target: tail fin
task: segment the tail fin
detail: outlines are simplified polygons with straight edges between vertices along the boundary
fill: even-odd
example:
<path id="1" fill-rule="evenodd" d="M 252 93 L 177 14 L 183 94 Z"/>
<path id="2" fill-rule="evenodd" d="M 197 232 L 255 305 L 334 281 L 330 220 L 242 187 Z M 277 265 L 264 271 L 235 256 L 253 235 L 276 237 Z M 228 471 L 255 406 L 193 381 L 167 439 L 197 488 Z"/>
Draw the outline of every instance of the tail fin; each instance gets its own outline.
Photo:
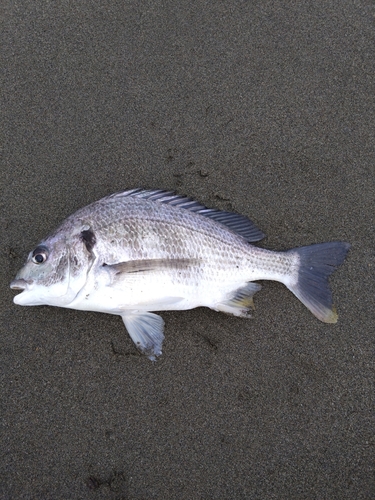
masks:
<path id="1" fill-rule="evenodd" d="M 328 323 L 336 323 L 338 316 L 332 302 L 332 295 L 329 287 L 328 278 L 344 260 L 351 244 L 343 242 L 333 242 L 308 246 L 290 250 L 291 253 L 298 254 L 300 261 L 300 265 L 298 273 L 298 281 L 293 284 L 287 284 L 288 288 L 292 291 L 319 320 Z"/>

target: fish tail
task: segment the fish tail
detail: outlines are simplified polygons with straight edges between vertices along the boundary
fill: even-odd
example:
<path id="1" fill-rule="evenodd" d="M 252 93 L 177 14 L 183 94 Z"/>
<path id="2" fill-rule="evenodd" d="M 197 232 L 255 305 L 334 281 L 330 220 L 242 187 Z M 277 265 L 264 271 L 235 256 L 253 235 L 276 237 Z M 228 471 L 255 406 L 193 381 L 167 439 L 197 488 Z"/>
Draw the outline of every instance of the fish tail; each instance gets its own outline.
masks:
<path id="1" fill-rule="evenodd" d="M 287 253 L 297 254 L 299 258 L 298 278 L 285 283 L 286 285 L 316 317 L 320 320 L 327 323 L 336 323 L 338 316 L 335 308 L 332 302 L 332 296 L 328 281 L 329 277 L 344 260 L 351 245 L 344 242 L 332 242 L 302 247 L 291 250 Z"/>

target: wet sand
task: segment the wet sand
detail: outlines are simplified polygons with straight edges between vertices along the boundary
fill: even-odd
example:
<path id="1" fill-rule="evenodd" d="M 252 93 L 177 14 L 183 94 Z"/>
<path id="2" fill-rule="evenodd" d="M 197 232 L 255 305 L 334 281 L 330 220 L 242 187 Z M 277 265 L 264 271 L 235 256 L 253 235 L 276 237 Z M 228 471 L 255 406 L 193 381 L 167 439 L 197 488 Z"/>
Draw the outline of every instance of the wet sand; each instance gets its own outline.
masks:
<path id="1" fill-rule="evenodd" d="M 0 312 L 2 420 L 0 463 L 2 499 L 271 499 L 369 499 L 375 496 L 374 465 L 374 334 L 375 182 L 374 159 L 375 89 L 374 6 L 369 2 L 172 2 L 110 2 L 54 3 L 36 2 L 7 3 L 3 18 L 3 68 L 1 223 Z M 340 319 L 336 325 L 321 324 L 283 285 L 267 281 L 255 298 L 256 310 L 251 320 L 233 318 L 207 309 L 162 313 L 166 325 L 163 355 L 155 364 L 138 354 L 119 317 L 47 307 L 14 306 L 9 283 L 34 245 L 74 210 L 112 192 L 140 186 L 175 190 L 211 206 L 248 215 L 268 236 L 258 245 L 279 250 L 326 241 L 347 240 L 353 245 L 346 263 L 332 276 L 331 284 Z"/>

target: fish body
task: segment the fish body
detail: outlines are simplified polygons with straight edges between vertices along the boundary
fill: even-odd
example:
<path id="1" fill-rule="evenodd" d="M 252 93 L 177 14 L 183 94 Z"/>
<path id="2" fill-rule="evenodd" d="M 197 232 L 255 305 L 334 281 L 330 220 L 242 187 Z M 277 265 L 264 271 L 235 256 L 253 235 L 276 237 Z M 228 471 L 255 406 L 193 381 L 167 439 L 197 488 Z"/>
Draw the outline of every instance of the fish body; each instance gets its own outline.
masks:
<path id="1" fill-rule="evenodd" d="M 68 218 L 30 253 L 26 263 L 11 284 L 11 288 L 23 291 L 14 297 L 14 303 L 21 305 L 49 305 L 121 315 L 130 335 L 138 348 L 152 359 L 161 354 L 164 321 L 152 311 L 190 309 L 201 306 L 242 317 L 249 316 L 253 294 L 261 288 L 255 280 L 274 280 L 284 283 L 321 321 L 333 323 L 337 320 L 328 284 L 328 277 L 344 259 L 350 245 L 342 242 L 325 243 L 281 252 L 271 251 L 251 245 L 265 236 L 249 219 L 240 215 L 207 208 L 192 200 L 167 191 L 136 189 L 108 196 L 79 210 Z"/>

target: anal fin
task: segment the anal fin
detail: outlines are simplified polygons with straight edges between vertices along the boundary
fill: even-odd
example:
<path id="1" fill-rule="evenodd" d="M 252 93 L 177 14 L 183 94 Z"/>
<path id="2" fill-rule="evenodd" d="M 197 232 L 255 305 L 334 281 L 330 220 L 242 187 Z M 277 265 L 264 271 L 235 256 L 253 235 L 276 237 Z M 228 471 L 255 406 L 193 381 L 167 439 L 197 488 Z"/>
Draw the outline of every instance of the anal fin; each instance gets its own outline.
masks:
<path id="1" fill-rule="evenodd" d="M 234 315 L 240 317 L 248 317 L 250 316 L 249 312 L 250 308 L 254 310 L 253 295 L 261 289 L 261 285 L 251 282 L 246 285 L 236 290 L 232 296 L 227 300 L 221 303 L 216 304 L 215 309 L 219 311 Z"/>
<path id="2" fill-rule="evenodd" d="M 164 329 L 164 322 L 161 317 L 153 313 L 147 312 L 129 311 L 121 315 L 126 328 L 130 336 L 134 342 L 137 348 L 151 360 L 155 362 L 156 356 L 162 355 L 162 344 L 164 337 L 163 331 Z"/>

